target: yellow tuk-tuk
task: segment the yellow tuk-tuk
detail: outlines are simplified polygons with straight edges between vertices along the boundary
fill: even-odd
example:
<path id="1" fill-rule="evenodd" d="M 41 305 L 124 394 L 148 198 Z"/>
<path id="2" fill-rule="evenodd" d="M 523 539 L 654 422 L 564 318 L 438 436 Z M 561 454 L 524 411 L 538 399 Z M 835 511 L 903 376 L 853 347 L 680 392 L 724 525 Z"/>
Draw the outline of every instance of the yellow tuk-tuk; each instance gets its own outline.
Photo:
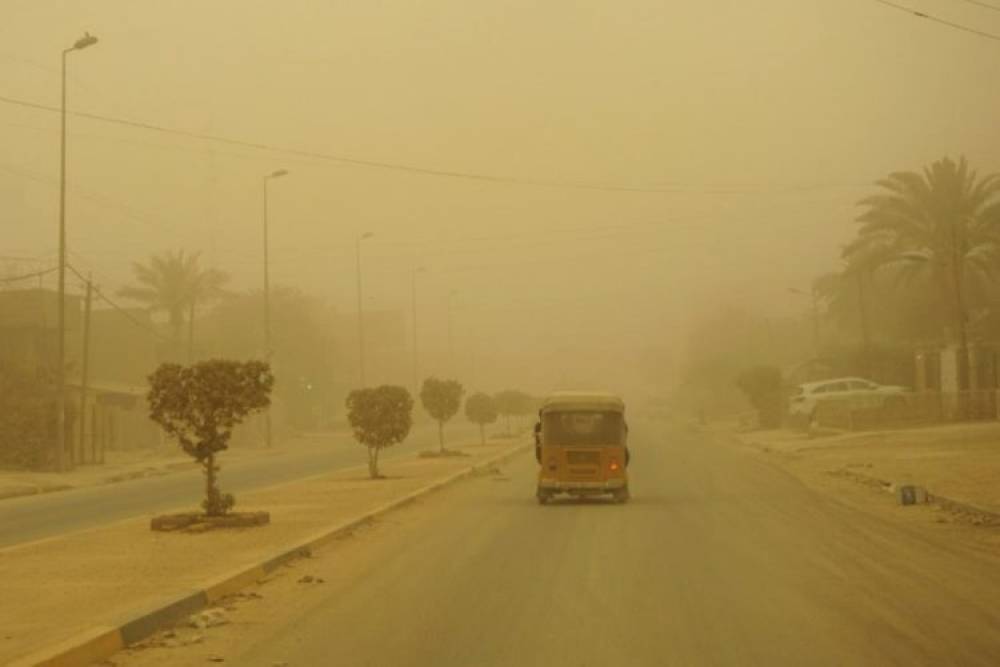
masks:
<path id="1" fill-rule="evenodd" d="M 628 428 L 625 421 L 623 400 L 614 394 L 595 392 L 558 392 L 548 397 L 543 403 L 535 429 L 536 458 L 540 465 L 536 498 L 542 505 L 560 492 L 576 496 L 611 495 L 617 502 L 625 502 L 630 497 L 626 470 L 630 458 L 627 443 Z"/>

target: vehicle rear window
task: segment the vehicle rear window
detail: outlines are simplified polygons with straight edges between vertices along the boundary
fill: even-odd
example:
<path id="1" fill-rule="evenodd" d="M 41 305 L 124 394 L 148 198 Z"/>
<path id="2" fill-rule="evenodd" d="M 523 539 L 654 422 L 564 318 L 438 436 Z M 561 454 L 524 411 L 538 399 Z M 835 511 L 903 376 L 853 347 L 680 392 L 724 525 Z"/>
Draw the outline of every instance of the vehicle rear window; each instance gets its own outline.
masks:
<path id="1" fill-rule="evenodd" d="M 623 417 L 621 413 L 609 411 L 565 411 L 561 412 L 549 412 L 543 416 L 542 440 L 545 445 L 577 446 L 600 446 L 624 444 L 625 430 Z"/>

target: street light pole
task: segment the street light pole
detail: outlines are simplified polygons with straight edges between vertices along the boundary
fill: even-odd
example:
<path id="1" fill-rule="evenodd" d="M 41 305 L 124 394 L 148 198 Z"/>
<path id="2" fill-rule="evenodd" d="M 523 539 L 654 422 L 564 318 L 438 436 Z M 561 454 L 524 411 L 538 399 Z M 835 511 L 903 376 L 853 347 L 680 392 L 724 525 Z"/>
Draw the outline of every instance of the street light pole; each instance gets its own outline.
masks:
<path id="1" fill-rule="evenodd" d="M 86 32 L 73 46 L 62 51 L 61 66 L 61 105 L 59 225 L 58 294 L 57 389 L 57 440 L 56 465 L 58 470 L 63 471 L 66 467 L 66 390 L 65 345 L 66 331 L 65 298 L 66 238 L 65 204 L 66 200 L 66 108 L 67 88 L 66 84 L 67 56 L 70 52 L 84 49 L 97 43 L 97 38 Z"/>
<path id="2" fill-rule="evenodd" d="M 412 279 L 411 285 L 412 289 L 411 296 L 412 315 L 411 319 L 412 335 L 412 365 L 414 396 L 419 392 L 419 372 L 418 349 L 417 320 L 417 274 L 426 272 L 426 268 L 421 267 L 413 269 L 411 277 Z"/>
<path id="3" fill-rule="evenodd" d="M 359 366 L 360 384 L 361 388 L 366 388 L 365 363 L 365 348 L 363 314 L 362 287 L 361 254 L 361 242 L 374 236 L 370 231 L 356 237 L 356 271 L 357 305 L 358 335 L 359 343 Z"/>
<path id="4" fill-rule="evenodd" d="M 455 376 L 454 349 L 452 313 L 454 296 L 457 294 L 457 290 L 450 290 L 447 305 L 447 334 L 448 344 L 449 366 L 449 371 L 451 375 Z"/>
<path id="5" fill-rule="evenodd" d="M 272 179 L 283 177 L 288 174 L 288 170 L 281 169 L 271 172 L 264 180 L 263 233 L 264 266 L 264 335 L 265 339 L 264 348 L 265 360 L 270 363 L 272 356 L 270 298 L 269 269 L 269 228 L 268 223 L 269 209 L 268 185 Z M 272 445 L 272 423 L 270 409 L 265 412 L 265 443 L 269 449 Z"/>

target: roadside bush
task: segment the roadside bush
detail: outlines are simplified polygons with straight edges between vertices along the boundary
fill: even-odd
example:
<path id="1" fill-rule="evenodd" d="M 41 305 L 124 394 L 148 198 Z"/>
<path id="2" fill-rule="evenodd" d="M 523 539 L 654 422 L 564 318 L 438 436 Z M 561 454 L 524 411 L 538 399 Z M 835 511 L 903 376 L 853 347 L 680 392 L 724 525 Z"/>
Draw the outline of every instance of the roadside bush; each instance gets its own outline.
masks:
<path id="1" fill-rule="evenodd" d="M 777 428 L 781 426 L 784 409 L 784 398 L 782 376 L 778 368 L 771 366 L 756 366 L 743 371 L 738 377 L 736 382 L 738 386 L 745 394 L 751 404 L 757 412 L 759 424 L 763 428 Z"/>
<path id="2" fill-rule="evenodd" d="M 386 385 L 380 387 L 355 390 L 348 395 L 346 402 L 349 423 L 358 442 L 367 447 L 370 478 L 375 479 L 381 477 L 378 468 L 378 457 L 381 450 L 403 441 L 407 436 L 412 426 L 413 400 L 408 390 L 403 387 Z"/>
<path id="3" fill-rule="evenodd" d="M 219 492 L 217 477 L 220 467 L 215 464 L 215 456 L 228 448 L 233 428 L 249 415 L 269 407 L 274 378 L 268 363 L 259 361 L 208 360 L 187 367 L 172 363 L 163 363 L 149 378 L 150 390 L 147 396 L 151 419 L 177 440 L 183 450 L 204 467 L 206 499 L 201 503 L 207 515 L 213 517 L 225 515 L 235 503 L 234 496 Z"/>

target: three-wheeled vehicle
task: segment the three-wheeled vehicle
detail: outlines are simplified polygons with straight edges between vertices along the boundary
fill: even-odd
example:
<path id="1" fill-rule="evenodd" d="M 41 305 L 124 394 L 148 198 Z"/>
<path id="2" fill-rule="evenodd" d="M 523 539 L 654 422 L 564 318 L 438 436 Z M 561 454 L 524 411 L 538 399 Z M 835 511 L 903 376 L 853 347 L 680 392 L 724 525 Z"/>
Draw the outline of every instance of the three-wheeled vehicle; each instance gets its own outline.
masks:
<path id="1" fill-rule="evenodd" d="M 618 502 L 625 502 L 630 497 L 626 470 L 630 458 L 627 443 L 628 430 L 624 414 L 625 408 L 623 400 L 614 394 L 599 392 L 559 392 L 551 395 L 543 403 L 535 429 L 536 458 L 540 465 L 537 489 L 538 502 L 543 504 L 557 494 L 564 493 L 579 497 L 583 496 L 610 495 Z"/>

